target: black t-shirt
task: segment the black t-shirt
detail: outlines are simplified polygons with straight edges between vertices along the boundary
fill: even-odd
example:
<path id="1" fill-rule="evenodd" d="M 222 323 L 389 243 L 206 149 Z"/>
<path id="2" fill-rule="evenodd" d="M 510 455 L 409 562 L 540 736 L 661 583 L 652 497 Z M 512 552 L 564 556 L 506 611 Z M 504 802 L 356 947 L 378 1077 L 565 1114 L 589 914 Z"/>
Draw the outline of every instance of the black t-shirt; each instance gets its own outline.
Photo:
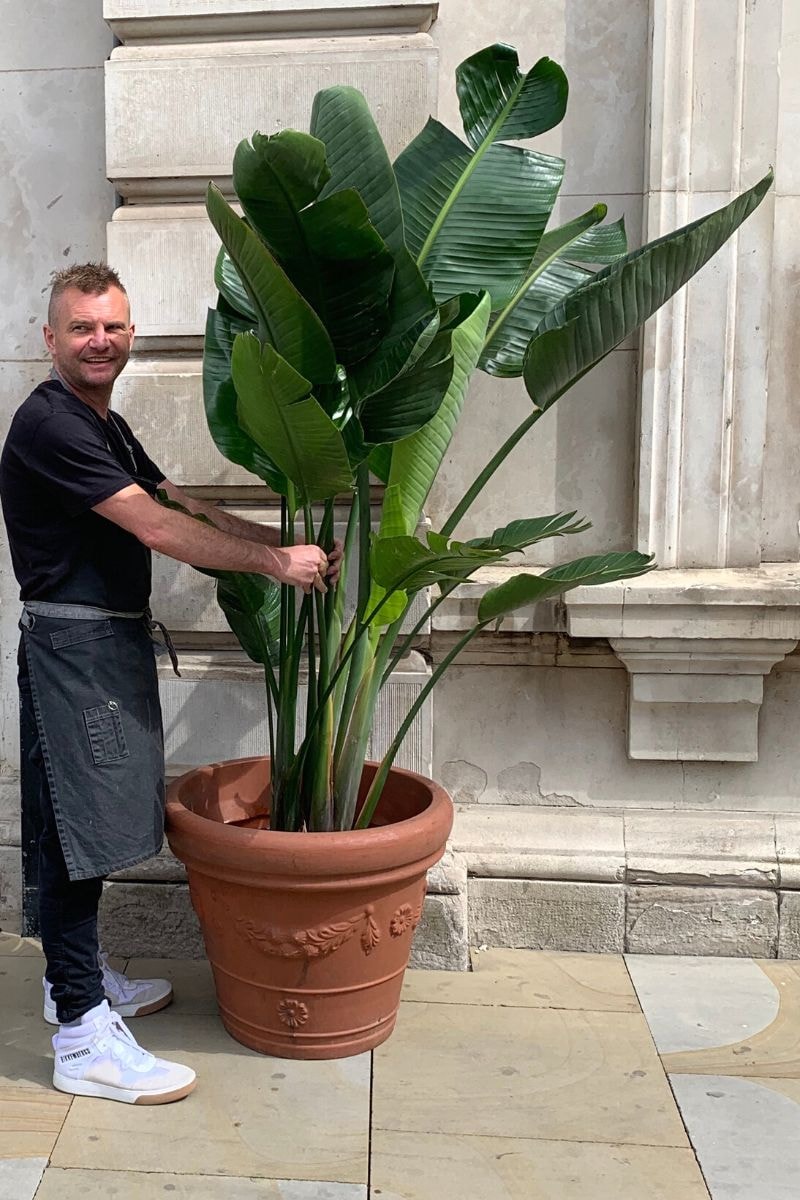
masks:
<path id="1" fill-rule="evenodd" d="M 95 512 L 91 508 L 135 482 L 152 496 L 166 476 L 151 460 L 120 415 L 110 412 L 106 421 L 56 379 L 47 380 L 37 387 L 15 413 L 0 459 L 0 493 L 15 575 L 20 585 L 20 599 L 90 604 L 121 611 L 138 610 L 148 605 L 151 585 L 151 552 L 133 535 Z"/>

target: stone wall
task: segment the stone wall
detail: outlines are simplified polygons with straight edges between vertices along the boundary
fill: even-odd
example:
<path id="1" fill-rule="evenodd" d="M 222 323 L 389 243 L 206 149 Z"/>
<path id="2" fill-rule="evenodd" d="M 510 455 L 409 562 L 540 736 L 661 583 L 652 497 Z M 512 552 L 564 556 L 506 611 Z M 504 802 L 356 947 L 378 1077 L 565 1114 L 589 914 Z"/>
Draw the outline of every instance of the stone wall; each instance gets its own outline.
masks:
<path id="1" fill-rule="evenodd" d="M 118 403 L 171 478 L 261 520 L 275 517 L 275 499 L 215 451 L 201 416 L 200 348 L 216 241 L 201 207 L 207 178 L 225 182 L 234 145 L 253 130 L 305 123 L 315 88 L 339 80 L 364 89 L 393 151 L 433 112 L 459 130 L 452 71 L 465 56 L 496 39 L 515 44 L 525 65 L 546 54 L 564 64 L 572 86 L 567 120 L 537 143 L 569 162 L 557 215 L 564 220 L 605 199 L 612 219 L 624 213 L 632 246 L 720 206 L 774 164 L 776 185 L 753 219 L 677 299 L 558 403 L 487 488 L 459 531 L 484 533 L 511 517 L 578 508 L 595 526 L 566 547 L 546 542 L 538 565 L 563 555 L 635 547 L 656 553 L 661 569 L 656 577 L 570 593 L 565 604 L 541 605 L 477 639 L 437 691 L 407 750 L 407 763 L 431 770 L 452 792 L 460 809 L 447 862 L 433 875 L 416 957 L 429 965 L 464 967 L 468 944 L 702 953 L 799 954 L 795 812 L 799 800 L 800 632 L 797 364 L 798 173 L 792 154 L 800 109 L 800 14 L 791 0 L 625 0 L 607 12 L 588 0 L 554 0 L 536 8 L 458 0 L 105 0 L 104 16 L 120 42 L 107 62 L 104 100 L 99 71 L 112 43 L 97 2 L 86 0 L 84 25 L 69 24 L 56 3 L 41 5 L 41 35 L 3 3 L 15 59 L 1 61 L 9 161 L 3 184 L 15 224 L 7 240 L 11 303 L 0 334 L 0 428 L 40 370 L 41 297 L 53 264 L 107 251 L 129 285 L 139 334 L 135 359 L 118 386 Z M 171 769 L 264 745 L 257 674 L 234 650 L 204 580 L 164 559 L 157 564 L 155 606 L 173 627 L 187 662 L 184 681 L 162 678 Z M 130 953 L 201 952 L 179 865 L 166 855 L 108 885 L 106 936 Z M 429 509 L 434 528 L 531 403 L 520 383 L 478 376 Z M 14 589 L 5 563 L 2 576 L 0 916 L 18 906 Z M 493 572 L 453 594 L 437 613 L 389 698 L 376 738 L 385 742 L 403 704 L 465 629 Z"/>

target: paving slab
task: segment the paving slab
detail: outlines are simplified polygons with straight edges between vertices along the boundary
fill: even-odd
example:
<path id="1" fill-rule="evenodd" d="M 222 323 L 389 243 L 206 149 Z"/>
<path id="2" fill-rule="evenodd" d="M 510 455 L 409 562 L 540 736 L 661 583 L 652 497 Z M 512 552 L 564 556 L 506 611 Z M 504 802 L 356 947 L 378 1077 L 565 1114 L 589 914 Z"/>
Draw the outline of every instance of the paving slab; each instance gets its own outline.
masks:
<path id="1" fill-rule="evenodd" d="M 668 1053 L 709 1049 L 735 1043 L 769 1026 L 778 1014 L 781 993 L 754 960 L 710 957 L 628 955 L 626 961 L 642 1008 L 659 1052 Z"/>
<path id="2" fill-rule="evenodd" d="M 41 945 L 38 940 L 23 938 L 14 933 L 10 933 L 6 931 L 0 931 L 0 956 L 27 956 L 42 957 Z"/>
<path id="3" fill-rule="evenodd" d="M 403 1006 L 394 1036 L 374 1053 L 373 1122 L 375 1130 L 549 1139 L 685 1147 L 689 1145 L 643 1016 L 631 1013 L 485 1007 L 421 1002 Z"/>
<path id="4" fill-rule="evenodd" d="M 709 1195 L 691 1149 L 506 1138 L 470 1137 L 377 1131 L 373 1138 L 372 1185 L 376 1200 L 579 1200 L 691 1200 L 707 1200 Z"/>
<path id="5" fill-rule="evenodd" d="M 760 961 L 757 965 L 778 994 L 779 1004 L 777 1014 L 767 1026 L 733 1042 L 709 1048 L 663 1054 L 664 1067 L 669 1073 L 714 1074 L 733 1076 L 800 1079 L 800 962 Z"/>
<path id="6" fill-rule="evenodd" d="M 52 1089 L 38 1088 L 0 1084 L 0 1159 L 49 1158 L 70 1107 L 71 1098 Z"/>
<path id="7" fill-rule="evenodd" d="M 22 1158 L 18 1159 L 0 1159 L 0 1200 L 34 1200 L 47 1162 L 47 1158 Z"/>
<path id="8" fill-rule="evenodd" d="M 330 1183 L 315 1181 L 276 1181 L 261 1179 L 202 1175 L 156 1174 L 121 1171 L 89 1170 L 66 1170 L 50 1167 L 45 1173 L 35 1200 L 367 1200 L 366 1185 Z"/>
<path id="9" fill-rule="evenodd" d="M 774 1082 L 709 1075 L 677 1075 L 671 1077 L 671 1082 L 713 1199 L 722 1200 L 797 1200 L 800 1176 L 800 1103 L 775 1089 Z"/>
<path id="10" fill-rule="evenodd" d="M 639 1012 L 639 1004 L 621 956 L 513 950 L 472 951 L 473 972 L 412 971 L 406 972 L 402 1001 L 538 1008 L 553 1008 Z"/>
<path id="11" fill-rule="evenodd" d="M 187 1016 L 170 1009 L 130 1023 L 139 1043 L 152 1052 L 192 1066 L 198 1072 L 198 1088 L 185 1100 L 165 1106 L 135 1106 L 75 1098 L 53 1154 L 52 1165 L 62 1168 L 208 1175 L 365 1184 L 367 1179 L 370 1073 L 370 1055 L 330 1062 L 298 1062 L 268 1057 L 246 1049 L 229 1037 L 215 1017 Z"/>

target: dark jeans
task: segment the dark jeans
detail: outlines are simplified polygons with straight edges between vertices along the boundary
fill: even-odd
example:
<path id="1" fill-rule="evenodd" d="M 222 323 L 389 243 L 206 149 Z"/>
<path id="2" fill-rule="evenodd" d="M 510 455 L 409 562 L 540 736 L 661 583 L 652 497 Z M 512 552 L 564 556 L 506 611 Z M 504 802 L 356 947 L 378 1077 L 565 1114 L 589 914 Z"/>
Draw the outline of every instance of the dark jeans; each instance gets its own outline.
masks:
<path id="1" fill-rule="evenodd" d="M 27 774 L 27 785 L 24 791 L 30 803 L 38 803 L 43 827 L 39 842 L 39 912 L 42 944 L 46 960 L 46 977 L 51 986 L 59 1021 L 63 1023 L 76 1020 L 104 1000 L 102 976 L 98 961 L 97 913 L 103 882 L 102 878 L 70 881 L 62 850 L 45 770 L 39 736 L 31 740 L 23 767 Z M 21 722 L 35 729 L 35 718 L 29 677 L 23 649 L 18 658 Z"/>

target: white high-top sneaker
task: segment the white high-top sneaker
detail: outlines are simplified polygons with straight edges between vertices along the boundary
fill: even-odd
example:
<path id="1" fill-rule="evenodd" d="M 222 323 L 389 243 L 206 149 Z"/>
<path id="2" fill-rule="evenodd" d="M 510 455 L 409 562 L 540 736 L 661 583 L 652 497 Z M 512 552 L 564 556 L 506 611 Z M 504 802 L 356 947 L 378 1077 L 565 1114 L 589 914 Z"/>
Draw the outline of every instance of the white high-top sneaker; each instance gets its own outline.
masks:
<path id="1" fill-rule="evenodd" d="M 118 1015 L 110 1010 L 106 1000 L 73 1024 L 62 1026 L 52 1039 L 55 1055 L 53 1085 L 60 1091 L 76 1095 L 114 1100 L 134 1104 L 162 1104 L 182 1099 L 195 1088 L 196 1076 L 193 1070 L 179 1064 L 157 1058 L 140 1047 Z"/>
<path id="2" fill-rule="evenodd" d="M 127 1018 L 148 1015 L 165 1007 L 174 999 L 171 983 L 163 979 L 130 979 L 109 965 L 106 953 L 100 950 L 99 963 L 102 970 L 104 991 L 110 1007 L 121 1016 Z M 59 1024 L 55 1004 L 52 998 L 50 984 L 43 978 L 44 998 L 44 1020 L 53 1025 Z"/>

